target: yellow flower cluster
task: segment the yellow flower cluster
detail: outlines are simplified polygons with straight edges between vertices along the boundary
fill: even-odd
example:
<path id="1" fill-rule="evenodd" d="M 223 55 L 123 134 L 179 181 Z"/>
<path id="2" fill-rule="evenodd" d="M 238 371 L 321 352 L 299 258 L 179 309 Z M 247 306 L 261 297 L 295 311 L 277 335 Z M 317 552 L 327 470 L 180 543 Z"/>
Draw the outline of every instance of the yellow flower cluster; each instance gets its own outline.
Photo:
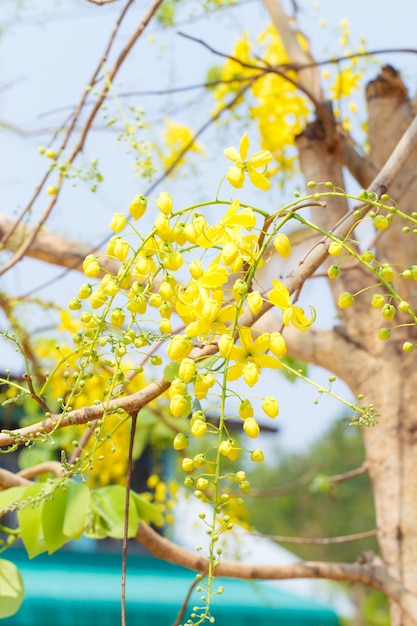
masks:
<path id="1" fill-rule="evenodd" d="M 221 68 L 220 79 L 224 82 L 215 89 L 214 93 L 218 103 L 225 103 L 228 94 L 237 92 L 245 84 L 243 79 L 253 79 L 256 75 L 261 76 L 253 81 L 250 88 L 255 103 L 250 110 L 252 119 L 257 122 L 261 138 L 262 149 L 270 152 L 275 162 L 275 168 L 281 177 L 287 177 L 294 172 L 296 156 L 294 148 L 294 137 L 301 132 L 306 118 L 311 111 L 308 101 L 294 85 L 278 74 L 273 72 L 264 73 L 256 57 L 262 56 L 263 61 L 272 67 L 284 66 L 289 60 L 281 39 L 272 25 L 260 35 L 258 42 L 263 50 L 255 56 L 251 53 L 252 47 L 247 33 L 235 44 L 231 56 L 253 66 L 259 66 L 260 69 L 246 68 L 233 59 L 228 59 Z M 289 76 L 296 80 L 296 74 L 290 71 Z M 240 177 L 234 172 L 237 182 Z"/>

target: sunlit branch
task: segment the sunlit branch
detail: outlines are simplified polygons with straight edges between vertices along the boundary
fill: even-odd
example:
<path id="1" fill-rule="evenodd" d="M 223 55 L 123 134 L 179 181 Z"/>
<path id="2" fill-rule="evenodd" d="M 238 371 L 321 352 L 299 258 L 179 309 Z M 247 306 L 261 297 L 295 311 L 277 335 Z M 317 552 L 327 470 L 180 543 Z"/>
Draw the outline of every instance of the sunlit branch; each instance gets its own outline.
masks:
<path id="1" fill-rule="evenodd" d="M 283 565 L 248 564 L 240 562 L 219 561 L 216 570 L 216 576 L 239 578 L 254 580 L 258 579 L 277 580 L 300 578 L 321 578 L 343 582 L 360 583 L 378 590 L 385 594 L 400 605 L 409 616 L 417 621 L 417 598 L 412 594 L 398 581 L 389 574 L 384 566 L 372 563 L 354 564 L 345 563 L 305 562 Z M 155 556 L 204 574 L 208 572 L 209 562 L 207 558 L 178 546 L 167 539 L 159 535 L 148 526 L 141 523 L 135 538 Z"/>

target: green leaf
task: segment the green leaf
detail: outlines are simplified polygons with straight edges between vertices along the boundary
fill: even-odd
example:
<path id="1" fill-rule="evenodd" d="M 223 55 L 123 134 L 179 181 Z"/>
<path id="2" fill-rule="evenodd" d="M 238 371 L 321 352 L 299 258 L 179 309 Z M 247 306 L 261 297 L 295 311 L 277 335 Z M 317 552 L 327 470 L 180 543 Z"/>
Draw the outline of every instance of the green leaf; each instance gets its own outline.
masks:
<path id="1" fill-rule="evenodd" d="M 112 485 L 92 491 L 92 498 L 95 510 L 101 518 L 102 523 L 100 525 L 105 527 L 107 531 L 107 536 L 118 539 L 123 538 L 124 532 L 125 502 L 126 492 L 124 487 L 120 485 Z M 139 516 L 135 504 L 131 495 L 130 496 L 128 534 L 128 538 L 135 537 L 139 522 Z"/>
<path id="2" fill-rule="evenodd" d="M 148 523 L 153 523 L 158 526 L 162 526 L 164 522 L 163 516 L 162 515 L 155 505 L 151 503 L 147 500 L 135 492 L 131 491 L 131 500 L 134 504 L 140 521 Z"/>
<path id="3" fill-rule="evenodd" d="M 63 534 L 69 538 L 79 539 L 84 530 L 87 512 L 90 501 L 90 492 L 86 484 L 73 482 L 71 481 L 68 485 L 68 496 L 66 505 L 65 516 L 63 527 Z"/>
<path id="4" fill-rule="evenodd" d="M 15 614 L 19 609 L 24 597 L 24 587 L 21 575 L 17 567 L 11 562 L 4 559 L 0 559 L 0 619 L 8 617 Z"/>
<path id="5" fill-rule="evenodd" d="M 20 528 L 22 541 L 30 558 L 32 558 L 48 549 L 44 540 L 41 517 L 43 502 L 38 502 L 30 503 L 31 499 L 36 499 L 40 492 L 46 488 L 46 483 L 35 483 L 25 489 L 22 495 L 22 500 L 26 500 L 27 504 L 21 509 L 19 509 L 17 515 Z"/>
<path id="6" fill-rule="evenodd" d="M 165 381 L 172 382 L 176 378 L 178 378 L 179 368 L 179 363 L 173 362 L 171 362 L 164 368 L 163 377 Z"/>
<path id="7" fill-rule="evenodd" d="M 63 531 L 69 490 L 58 487 L 54 491 L 49 497 L 49 499 L 43 503 L 41 514 L 41 521 L 43 533 L 48 552 L 50 554 L 56 551 L 70 539 Z"/>
<path id="8" fill-rule="evenodd" d="M 9 506 L 16 502 L 21 500 L 24 492 L 27 487 L 25 486 L 19 486 L 13 487 L 0 491 L 0 516 L 6 513 Z"/>

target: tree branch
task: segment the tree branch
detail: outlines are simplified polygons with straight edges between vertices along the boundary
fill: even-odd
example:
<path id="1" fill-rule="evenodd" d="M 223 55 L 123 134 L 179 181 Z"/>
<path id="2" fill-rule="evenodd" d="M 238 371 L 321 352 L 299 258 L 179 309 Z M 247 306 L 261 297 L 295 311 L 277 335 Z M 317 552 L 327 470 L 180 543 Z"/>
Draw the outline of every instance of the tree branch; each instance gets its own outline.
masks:
<path id="1" fill-rule="evenodd" d="M 387 572 L 386 567 L 372 563 L 356 564 L 316 562 L 303 562 L 286 565 L 280 565 L 246 564 L 241 562 L 219 561 L 216 570 L 216 576 L 250 579 L 281 580 L 299 578 L 319 578 L 352 583 L 360 583 L 378 590 L 400 605 L 407 614 L 417 622 L 417 598 Z M 150 551 L 154 556 L 204 574 L 208 573 L 209 563 L 207 558 L 178 546 L 167 539 L 159 535 L 147 525 L 141 523 L 135 538 Z"/>
<path id="2" fill-rule="evenodd" d="M 5 241 L 4 248 L 13 252 L 17 251 L 25 240 L 29 239 L 33 239 L 32 244 L 28 248 L 26 252 L 26 256 L 51 264 L 75 270 L 82 271 L 82 264 L 86 256 L 92 252 L 92 245 L 81 243 L 63 236 L 43 231 L 38 233 L 33 237 L 36 228 L 24 225 L 20 225 L 14 229 L 12 237 L 6 241 L 6 234 L 14 227 L 14 220 L 0 213 L 0 244 Z M 103 253 L 103 257 L 100 262 L 103 268 L 111 273 L 116 274 L 121 264 L 108 258 Z"/>
<path id="3" fill-rule="evenodd" d="M 267 535 L 256 533 L 252 533 L 254 536 L 266 538 L 278 543 L 308 544 L 309 545 L 324 545 L 339 544 L 361 540 L 374 537 L 378 534 L 376 529 L 368 531 L 342 536 L 335 537 L 317 538 L 296 537 L 292 537 L 277 535 Z"/>

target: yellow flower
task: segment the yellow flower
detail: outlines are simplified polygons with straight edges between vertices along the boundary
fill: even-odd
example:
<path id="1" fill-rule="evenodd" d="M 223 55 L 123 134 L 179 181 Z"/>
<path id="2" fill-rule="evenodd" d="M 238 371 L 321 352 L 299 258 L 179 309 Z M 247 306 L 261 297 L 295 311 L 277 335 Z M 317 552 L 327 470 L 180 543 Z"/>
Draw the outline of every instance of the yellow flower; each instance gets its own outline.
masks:
<path id="1" fill-rule="evenodd" d="M 244 134 L 240 142 L 239 151 L 235 148 L 231 147 L 227 148 L 224 152 L 225 156 L 236 164 L 229 168 L 226 176 L 231 185 L 236 188 L 241 188 L 245 180 L 245 173 L 247 173 L 253 185 L 259 189 L 266 190 L 270 188 L 270 183 L 264 174 L 258 173 L 257 169 L 264 169 L 267 164 L 272 160 L 272 154 L 266 150 L 260 151 L 254 154 L 248 159 L 249 141 L 248 135 Z"/>
<path id="2" fill-rule="evenodd" d="M 292 304 L 288 290 L 284 284 L 277 280 L 272 280 L 273 288 L 269 295 L 269 301 L 276 306 L 282 309 L 282 313 L 284 325 L 288 326 L 291 323 L 294 327 L 303 332 L 309 329 L 314 322 L 315 319 L 314 314 L 310 320 L 308 320 L 302 308 Z"/>
<path id="3" fill-rule="evenodd" d="M 127 220 L 125 215 L 120 213 L 115 213 L 112 218 L 110 224 L 110 229 L 117 233 L 121 232 L 124 228 L 126 226 Z"/>
<path id="4" fill-rule="evenodd" d="M 254 342 L 249 328 L 244 327 L 239 329 L 239 337 L 241 346 L 233 346 L 230 352 L 230 359 L 237 361 L 228 369 L 227 380 L 232 381 L 236 380 L 243 375 L 245 381 L 251 388 L 256 383 L 259 377 L 261 367 L 276 369 L 281 367 L 280 361 L 274 357 L 265 353 L 269 348 L 269 334 L 265 333 L 261 334 Z"/>

